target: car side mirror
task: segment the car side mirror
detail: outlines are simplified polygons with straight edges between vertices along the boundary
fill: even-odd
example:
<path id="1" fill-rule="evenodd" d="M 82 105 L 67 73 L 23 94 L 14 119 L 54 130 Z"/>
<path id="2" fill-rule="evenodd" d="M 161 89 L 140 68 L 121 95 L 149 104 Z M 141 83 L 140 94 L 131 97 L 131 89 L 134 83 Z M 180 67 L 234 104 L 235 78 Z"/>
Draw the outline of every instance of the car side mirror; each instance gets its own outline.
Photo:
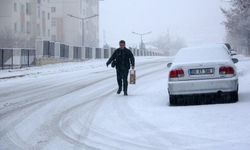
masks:
<path id="1" fill-rule="evenodd" d="M 172 63 L 168 63 L 167 66 L 169 69 L 172 65 Z"/>
<path id="2" fill-rule="evenodd" d="M 239 62 L 240 61 L 236 58 L 232 58 L 232 60 L 235 64 Z"/>
<path id="3" fill-rule="evenodd" d="M 237 55 L 237 51 L 233 49 L 230 51 L 231 56 L 233 56 Z"/>

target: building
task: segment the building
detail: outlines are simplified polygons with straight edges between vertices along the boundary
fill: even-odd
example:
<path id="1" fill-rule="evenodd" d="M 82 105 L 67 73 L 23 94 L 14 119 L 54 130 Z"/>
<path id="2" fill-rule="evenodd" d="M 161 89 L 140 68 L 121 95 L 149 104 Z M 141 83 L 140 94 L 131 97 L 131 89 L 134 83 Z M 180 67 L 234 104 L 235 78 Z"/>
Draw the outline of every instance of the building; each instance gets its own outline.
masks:
<path id="1" fill-rule="evenodd" d="M 99 18 L 97 17 L 92 18 L 84 21 L 84 25 L 81 18 L 85 18 L 91 16 L 100 14 L 99 13 L 99 0 L 75 0 L 71 2 L 67 0 L 61 0 L 60 4 L 57 0 L 51 0 L 52 23 L 52 29 L 53 31 L 52 40 L 72 45 L 82 45 L 90 47 L 98 47 L 99 45 Z M 70 18 L 71 15 L 76 17 L 78 18 L 71 17 Z M 84 37 L 82 36 L 84 33 Z"/>
<path id="2" fill-rule="evenodd" d="M 74 45 L 82 45 L 82 29 L 81 20 L 75 19 L 70 17 L 69 14 L 79 17 L 83 17 L 82 12 L 82 0 L 75 0 L 71 2 L 70 1 L 62 0 L 59 4 L 58 0 L 51 0 L 52 21 L 52 40 L 55 41 L 67 44 Z"/>
<path id="3" fill-rule="evenodd" d="M 28 0 L 31 2 L 29 2 L 31 6 L 31 17 L 32 23 L 31 21 L 32 40 L 37 39 L 47 40 L 51 40 L 51 13 L 50 0 Z"/>
<path id="4" fill-rule="evenodd" d="M 98 47 L 99 45 L 99 17 L 95 17 L 97 18 L 91 18 L 93 19 L 86 20 L 85 31 L 85 40 L 86 46 L 94 47 Z M 91 16 L 95 14 L 99 15 L 99 0 L 85 0 L 85 2 L 84 6 L 88 6 L 84 8 L 84 16 L 86 17 Z"/>
<path id="5" fill-rule="evenodd" d="M 27 47 L 25 48 L 35 47 L 35 41 L 37 38 L 50 40 L 50 28 L 51 21 L 50 17 L 49 0 L 1 0 L 0 9 L 0 47 Z"/>
<path id="6" fill-rule="evenodd" d="M 0 0 L 0 47 L 18 47 L 35 48 L 35 40 L 40 40 L 55 41 L 71 45 L 75 45 L 78 46 L 83 45 L 82 38 L 83 25 L 81 20 L 69 17 L 68 13 L 78 17 L 83 18 L 87 17 L 94 14 L 99 14 L 99 0 L 76 0 L 72 1 L 66 0 Z M 85 46 L 94 47 L 99 47 L 99 19 L 100 18 L 97 17 L 84 21 L 84 39 Z"/>

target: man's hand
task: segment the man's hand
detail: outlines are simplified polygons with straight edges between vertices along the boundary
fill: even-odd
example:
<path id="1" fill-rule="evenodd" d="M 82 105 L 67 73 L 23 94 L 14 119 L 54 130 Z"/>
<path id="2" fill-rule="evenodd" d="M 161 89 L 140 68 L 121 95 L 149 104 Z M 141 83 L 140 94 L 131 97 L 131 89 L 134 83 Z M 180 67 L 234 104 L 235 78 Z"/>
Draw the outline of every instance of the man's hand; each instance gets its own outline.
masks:
<path id="1" fill-rule="evenodd" d="M 132 66 L 133 71 L 135 68 L 135 66 Z"/>

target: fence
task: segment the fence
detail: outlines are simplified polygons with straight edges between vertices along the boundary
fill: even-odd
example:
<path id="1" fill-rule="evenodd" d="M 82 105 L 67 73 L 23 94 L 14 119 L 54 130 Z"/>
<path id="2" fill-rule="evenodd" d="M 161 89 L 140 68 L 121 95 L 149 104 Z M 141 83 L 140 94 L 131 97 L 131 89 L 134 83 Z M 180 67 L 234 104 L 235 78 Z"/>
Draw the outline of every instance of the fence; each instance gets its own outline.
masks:
<path id="1" fill-rule="evenodd" d="M 36 57 L 35 54 L 35 50 L 33 49 L 0 49 L 0 68 L 1 70 L 6 69 L 13 69 L 18 68 L 27 67 L 35 65 L 35 61 Z"/>
<path id="2" fill-rule="evenodd" d="M 86 47 L 85 50 L 85 58 L 87 59 L 91 59 L 93 56 L 92 52 L 92 48 L 88 47 Z"/>
<path id="3" fill-rule="evenodd" d="M 44 56 L 52 57 L 55 56 L 55 43 L 54 42 L 44 41 L 43 44 L 43 48 L 44 46 L 43 51 Z"/>
<path id="4" fill-rule="evenodd" d="M 104 58 L 109 58 L 110 54 L 109 56 L 109 49 L 104 49 Z"/>
<path id="5" fill-rule="evenodd" d="M 100 48 L 87 47 L 79 46 L 73 46 L 58 42 L 44 41 L 36 41 L 36 45 L 37 55 L 38 59 L 46 57 L 47 58 L 61 58 L 64 60 L 68 59 L 71 60 L 95 59 L 108 58 L 113 54 L 116 49 L 114 48 L 104 48 L 106 49 Z M 131 48 L 132 53 L 136 56 L 156 56 L 161 54 L 157 53 L 151 51 L 135 49 Z"/>
<path id="6" fill-rule="evenodd" d="M 100 48 L 96 48 L 96 58 L 98 59 L 102 58 L 102 49 Z"/>
<path id="7" fill-rule="evenodd" d="M 0 49 L 0 63 L 1 69 L 6 69 L 13 68 L 13 55 L 14 57 L 13 51 L 12 51 L 9 49 Z"/>
<path id="8" fill-rule="evenodd" d="M 68 46 L 64 44 L 60 44 L 60 58 L 69 58 L 69 46 Z"/>
<path id="9" fill-rule="evenodd" d="M 82 54 L 81 47 L 73 47 L 73 58 L 77 60 L 78 58 L 78 60 L 81 59 Z"/>
<path id="10" fill-rule="evenodd" d="M 114 48 L 105 48 L 107 49 L 89 47 L 77 46 L 73 46 L 62 43 L 49 41 L 36 41 L 36 48 L 34 49 L 16 48 L 0 48 L 0 69 L 12 69 L 32 66 L 37 64 L 38 65 L 48 64 L 69 61 L 76 60 L 97 59 L 108 58 L 114 53 L 116 49 Z M 136 56 L 156 56 L 161 54 L 157 53 L 150 51 L 144 51 L 136 49 L 131 49 L 132 53 Z"/>

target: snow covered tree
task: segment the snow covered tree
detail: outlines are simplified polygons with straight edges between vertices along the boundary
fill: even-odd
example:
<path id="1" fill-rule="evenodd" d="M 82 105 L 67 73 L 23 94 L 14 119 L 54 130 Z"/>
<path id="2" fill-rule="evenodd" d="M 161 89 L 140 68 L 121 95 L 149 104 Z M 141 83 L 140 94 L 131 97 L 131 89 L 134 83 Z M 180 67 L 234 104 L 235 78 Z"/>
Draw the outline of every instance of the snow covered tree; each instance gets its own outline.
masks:
<path id="1" fill-rule="evenodd" d="M 250 9 L 250 0 L 231 0 L 230 2 L 232 6 L 229 10 L 222 9 L 222 11 L 226 18 L 226 20 L 224 23 L 227 30 L 227 38 L 228 42 L 232 44 L 233 47 L 237 49 L 240 53 L 244 53 L 245 54 L 250 55 Z"/>

